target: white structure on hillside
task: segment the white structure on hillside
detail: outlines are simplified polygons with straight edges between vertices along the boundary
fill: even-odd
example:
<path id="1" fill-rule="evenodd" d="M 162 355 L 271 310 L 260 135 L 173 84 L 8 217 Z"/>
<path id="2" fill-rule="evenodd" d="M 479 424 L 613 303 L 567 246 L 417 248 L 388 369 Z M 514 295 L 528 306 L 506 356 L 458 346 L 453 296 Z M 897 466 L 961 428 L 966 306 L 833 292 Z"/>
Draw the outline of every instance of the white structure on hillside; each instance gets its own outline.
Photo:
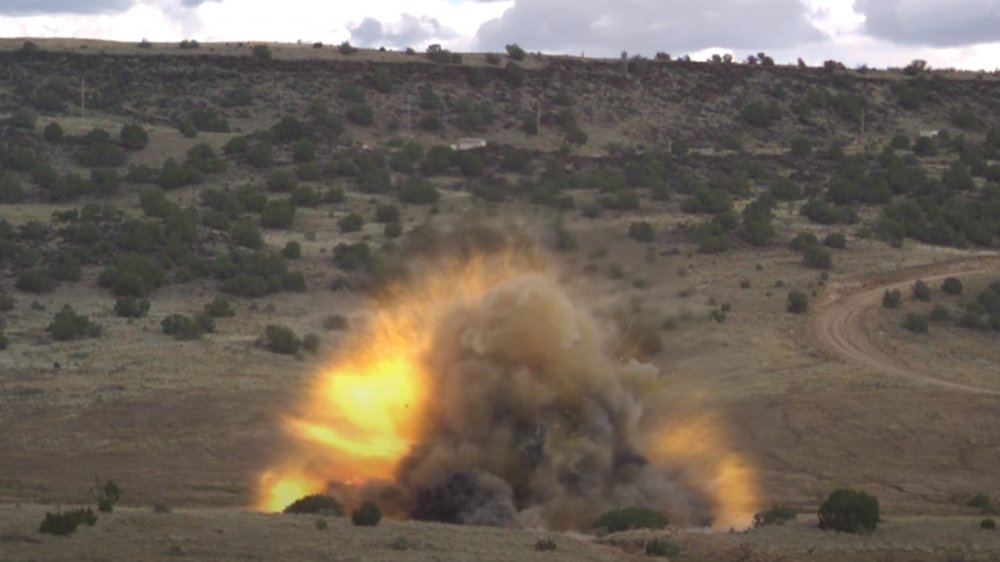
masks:
<path id="1" fill-rule="evenodd" d="M 452 150 L 461 151 L 470 150 L 480 148 L 485 148 L 487 145 L 487 140 L 480 138 L 461 138 L 457 140 L 456 144 L 451 145 Z"/>

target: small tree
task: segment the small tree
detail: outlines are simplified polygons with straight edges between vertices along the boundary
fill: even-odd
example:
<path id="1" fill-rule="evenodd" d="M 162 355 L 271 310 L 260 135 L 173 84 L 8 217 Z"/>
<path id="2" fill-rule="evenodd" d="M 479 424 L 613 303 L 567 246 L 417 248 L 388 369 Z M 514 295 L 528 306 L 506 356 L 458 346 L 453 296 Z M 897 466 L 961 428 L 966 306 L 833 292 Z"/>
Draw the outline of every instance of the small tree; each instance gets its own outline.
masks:
<path id="1" fill-rule="evenodd" d="M 350 213 L 339 220 L 338 224 L 342 232 L 345 233 L 356 232 L 361 230 L 364 224 L 364 219 L 358 213 Z"/>
<path id="2" fill-rule="evenodd" d="M 923 302 L 927 302 L 931 300 L 931 294 L 930 287 L 923 280 L 918 280 L 912 287 L 912 293 L 915 298 Z"/>
<path id="3" fill-rule="evenodd" d="M 114 507 L 118 502 L 122 494 L 122 488 L 113 480 L 108 480 L 102 484 L 98 481 L 94 489 L 96 493 L 96 498 L 99 511 L 106 513 L 111 513 Z"/>
<path id="4" fill-rule="evenodd" d="M 786 308 L 788 312 L 795 314 L 801 314 L 806 312 L 808 308 L 808 296 L 800 291 L 791 291 L 788 295 Z"/>
<path id="5" fill-rule="evenodd" d="M 655 234 L 653 227 L 649 222 L 643 221 L 634 222 L 629 225 L 628 236 L 636 241 L 649 243 L 653 241 Z"/>
<path id="6" fill-rule="evenodd" d="M 948 277 L 943 282 L 941 288 L 944 293 L 951 295 L 961 295 L 963 291 L 963 284 L 960 279 L 953 277 Z"/>
<path id="7" fill-rule="evenodd" d="M 90 321 L 88 317 L 78 314 L 67 304 L 60 312 L 56 313 L 47 329 L 52 335 L 54 339 L 61 341 L 99 336 L 101 331 L 101 326 Z"/>
<path id="8" fill-rule="evenodd" d="M 511 60 L 518 61 L 522 61 L 526 56 L 526 52 L 519 45 L 515 44 L 507 44 L 506 47 L 506 51 Z"/>
<path id="9" fill-rule="evenodd" d="M 182 341 L 194 340 L 201 338 L 205 331 L 200 323 L 195 319 L 191 317 L 179 314 L 172 314 L 161 320 L 161 326 L 164 333 L 172 336 L 176 339 Z"/>
<path id="10" fill-rule="evenodd" d="M 63 129 L 58 123 L 53 121 L 47 125 L 43 132 L 43 137 L 47 143 L 56 144 L 62 142 L 64 138 L 64 133 Z"/>
<path id="11" fill-rule="evenodd" d="M 830 233 L 825 237 L 823 242 L 824 246 L 835 249 L 846 249 L 846 239 L 844 235 L 840 233 Z"/>
<path id="12" fill-rule="evenodd" d="M 355 54 L 358 49 L 352 46 L 349 41 L 345 41 L 339 45 L 338 50 L 341 54 L 348 56 Z"/>
<path id="13" fill-rule="evenodd" d="M 378 506 L 374 503 L 370 501 L 364 501 L 359 509 L 352 512 L 352 523 L 356 526 L 377 526 L 381 519 L 382 515 Z"/>
<path id="14" fill-rule="evenodd" d="M 206 313 L 212 317 L 218 318 L 235 316 L 235 309 L 230 300 L 223 296 L 216 296 L 211 303 L 205 305 L 204 310 Z"/>
<path id="15" fill-rule="evenodd" d="M 886 289 L 883 295 L 882 304 L 883 308 L 894 309 L 901 307 L 902 299 L 901 292 L 898 290 L 892 290 Z"/>
<path id="16" fill-rule="evenodd" d="M 853 533 L 874 531 L 880 519 L 880 509 L 878 499 L 865 492 L 847 489 L 838 489 L 831 494 L 820 507 L 818 512 L 820 529 Z"/>
<path id="17" fill-rule="evenodd" d="M 120 138 L 123 144 L 130 150 L 141 150 L 147 146 L 149 139 L 149 135 L 140 125 L 132 123 L 124 125 L 120 132 Z"/>
<path id="18" fill-rule="evenodd" d="M 299 242 L 293 240 L 287 242 L 285 246 L 281 252 L 282 257 L 289 259 L 299 259 L 301 256 L 301 246 Z"/>
<path id="19" fill-rule="evenodd" d="M 337 500 L 331 497 L 320 494 L 318 494 L 301 497 L 283 509 L 282 513 L 289 514 L 320 514 L 340 517 L 343 513 L 343 509 Z"/>
<path id="20" fill-rule="evenodd" d="M 758 528 L 769 525 L 783 525 L 787 522 L 795 520 L 798 514 L 791 508 L 784 505 L 776 504 L 771 508 L 763 512 L 755 513 L 753 519 L 753 527 Z"/>
<path id="21" fill-rule="evenodd" d="M 813 268 L 826 270 L 831 268 L 832 264 L 832 253 L 827 249 L 818 245 L 808 245 L 803 250 L 803 260 L 806 265 Z"/>
<path id="22" fill-rule="evenodd" d="M 264 343 L 266 348 L 273 353 L 292 355 L 297 353 L 301 344 L 300 340 L 290 328 L 278 325 L 268 325 L 265 330 L 265 336 Z"/>
<path id="23" fill-rule="evenodd" d="M 138 298 L 131 296 L 124 296 L 117 299 L 114 308 L 114 313 L 118 316 L 128 318 L 137 318 L 146 316 L 150 308 L 150 301 L 145 298 Z"/>
<path id="24" fill-rule="evenodd" d="M 262 60 L 271 60 L 272 56 L 272 52 L 268 45 L 262 44 L 253 46 L 252 54 L 255 59 Z"/>

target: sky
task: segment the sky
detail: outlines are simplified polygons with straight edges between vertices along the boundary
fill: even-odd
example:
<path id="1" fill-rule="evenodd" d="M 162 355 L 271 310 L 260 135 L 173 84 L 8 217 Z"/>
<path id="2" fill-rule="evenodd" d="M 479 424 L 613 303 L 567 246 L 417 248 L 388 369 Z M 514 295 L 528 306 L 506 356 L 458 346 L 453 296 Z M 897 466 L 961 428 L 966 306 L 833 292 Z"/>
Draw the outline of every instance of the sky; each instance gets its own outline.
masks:
<path id="1" fill-rule="evenodd" d="M 0 37 L 67 37 L 138 41 L 143 40 L 172 42 L 192 38 L 201 41 L 351 42 L 354 46 L 421 49 L 436 43 L 454 51 L 502 51 L 507 43 L 517 43 L 528 51 L 613 58 L 624 52 L 649 56 L 662 52 L 704 60 L 712 54 L 732 53 L 739 59 L 763 50 L 779 62 L 792 63 L 800 57 L 813 66 L 832 58 L 850 66 L 897 67 L 919 58 L 928 61 L 933 68 L 1000 69 L 1000 0 L 363 0 L 25 0 L 0 0 Z"/>

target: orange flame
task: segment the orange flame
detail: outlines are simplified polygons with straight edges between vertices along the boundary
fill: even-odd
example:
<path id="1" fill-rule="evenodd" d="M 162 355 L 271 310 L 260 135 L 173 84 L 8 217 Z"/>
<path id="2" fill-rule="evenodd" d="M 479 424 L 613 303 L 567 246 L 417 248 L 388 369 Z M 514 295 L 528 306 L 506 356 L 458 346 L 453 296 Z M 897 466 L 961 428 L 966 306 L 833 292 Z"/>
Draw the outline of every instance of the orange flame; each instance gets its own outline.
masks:
<path id="1" fill-rule="evenodd" d="M 257 506 L 261 511 L 278 512 L 303 495 L 326 492 L 329 482 L 357 485 L 376 480 L 391 479 L 398 463 L 421 438 L 429 384 L 421 360 L 429 348 L 433 329 L 441 317 L 457 307 L 475 302 L 495 285 L 518 274 L 536 269 L 532 257 L 510 253 L 488 259 L 479 257 L 436 270 L 414 286 L 389 289 L 386 306 L 380 308 L 346 354 L 319 372 L 299 415 L 285 419 L 285 428 L 298 446 L 295 463 L 266 471 L 259 477 Z"/>
<path id="2" fill-rule="evenodd" d="M 510 252 L 489 258 L 478 257 L 429 272 L 414 284 L 397 286 L 348 345 L 344 353 L 319 371 L 296 415 L 285 418 L 284 427 L 296 448 L 284 461 L 259 475 L 256 507 L 265 512 L 279 511 L 306 494 L 326 493 L 331 482 L 354 486 L 393 478 L 399 463 L 424 436 L 431 383 L 423 367 L 437 325 L 455 309 L 476 303 L 493 287 L 518 275 L 540 269 L 536 257 Z M 757 474 L 744 457 L 732 451 L 719 416 L 703 412 L 695 415 L 674 417 L 648 443 L 649 457 L 657 465 L 681 467 L 694 485 L 709 496 L 717 527 L 738 527 L 747 525 L 758 505 Z"/>
<path id="3" fill-rule="evenodd" d="M 651 449 L 654 461 L 681 467 L 696 486 L 709 497 L 714 517 L 714 527 L 719 528 L 747 528 L 752 521 L 753 515 L 760 506 L 758 486 L 758 477 L 754 468 L 745 457 L 733 451 L 723 424 L 716 413 L 701 413 L 689 416 L 678 416 L 669 421 L 662 432 L 654 438 Z"/>

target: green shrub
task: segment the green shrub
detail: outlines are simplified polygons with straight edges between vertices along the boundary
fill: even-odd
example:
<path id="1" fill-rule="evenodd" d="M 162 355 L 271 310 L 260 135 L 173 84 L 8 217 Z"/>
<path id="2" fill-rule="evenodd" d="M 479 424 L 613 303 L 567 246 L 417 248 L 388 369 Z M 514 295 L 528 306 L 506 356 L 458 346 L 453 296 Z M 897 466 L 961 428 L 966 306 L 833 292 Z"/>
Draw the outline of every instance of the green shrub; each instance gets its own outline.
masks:
<path id="1" fill-rule="evenodd" d="M 526 74 L 521 66 L 514 62 L 508 62 L 504 69 L 503 78 L 506 83 L 511 86 L 517 88 L 523 86 L 526 80 Z"/>
<path id="2" fill-rule="evenodd" d="M 376 504 L 370 501 L 364 501 L 358 510 L 355 510 L 352 514 L 352 523 L 356 526 L 367 526 L 372 527 L 377 526 L 381 520 L 382 516 L 380 509 Z"/>
<path id="3" fill-rule="evenodd" d="M 991 498 L 982 492 L 978 493 L 969 500 L 966 505 L 977 508 L 984 514 L 993 513 L 995 509 Z"/>
<path id="4" fill-rule="evenodd" d="M 279 192 L 289 192 L 293 190 L 297 187 L 297 181 L 295 173 L 290 170 L 285 169 L 273 172 L 268 179 L 267 186 L 270 191 Z"/>
<path id="5" fill-rule="evenodd" d="M 414 204 L 431 204 L 436 203 L 439 199 L 439 193 L 431 182 L 423 178 L 411 177 L 405 181 L 398 187 L 397 192 L 400 200 L 405 203 Z"/>
<path id="6" fill-rule="evenodd" d="M 818 245 L 808 245 L 803 250 L 803 262 L 809 267 L 825 270 L 830 269 L 832 265 L 832 253 L 827 249 Z"/>
<path id="7" fill-rule="evenodd" d="M 806 294 L 799 291 L 792 291 L 788 294 L 787 301 L 786 310 L 791 313 L 796 314 L 801 314 L 806 312 L 808 308 L 808 297 Z"/>
<path id="8" fill-rule="evenodd" d="M 147 146 L 149 139 L 149 135 L 140 125 L 132 123 L 124 125 L 120 132 L 120 139 L 125 146 L 131 150 L 142 150 Z"/>
<path id="9" fill-rule="evenodd" d="M 931 293 L 929 285 L 920 279 L 912 286 L 912 293 L 915 298 L 923 302 L 927 302 L 931 300 Z"/>
<path id="10" fill-rule="evenodd" d="M 262 141 L 255 144 L 248 149 L 245 156 L 245 161 L 252 167 L 259 169 L 267 168 L 271 166 L 273 159 L 273 150 L 271 144 L 267 142 Z"/>
<path id="11" fill-rule="evenodd" d="M 348 329 L 348 320 L 340 314 L 327 316 L 323 321 L 323 328 L 329 331 L 342 331 Z"/>
<path id="12" fill-rule="evenodd" d="M 519 45 L 515 44 L 509 44 L 505 47 L 508 55 L 510 59 L 517 61 L 522 61 L 526 56 L 526 52 Z"/>
<path id="13" fill-rule="evenodd" d="M 81 281 L 82 276 L 82 261 L 80 256 L 76 253 L 68 251 L 61 251 L 49 265 L 49 273 L 56 281 L 71 282 Z"/>
<path id="14" fill-rule="evenodd" d="M 902 296 L 900 290 L 892 290 L 886 289 L 883 294 L 882 303 L 883 308 L 891 309 L 895 309 L 900 307 L 902 303 Z"/>
<path id="15" fill-rule="evenodd" d="M 235 316 L 236 312 L 234 307 L 230 300 L 223 296 L 216 296 L 212 302 L 204 306 L 204 312 L 214 318 L 231 317 Z"/>
<path id="16" fill-rule="evenodd" d="M 536 542 L 534 547 L 536 551 L 553 551 L 557 549 L 557 545 L 552 539 L 546 538 L 539 538 Z"/>
<path id="17" fill-rule="evenodd" d="M 942 322 L 946 321 L 951 320 L 952 316 L 950 309 L 944 305 L 939 304 L 934 306 L 929 316 L 930 320 L 937 322 Z"/>
<path id="18" fill-rule="evenodd" d="M 839 233 L 829 233 L 824 239 L 823 243 L 825 247 L 836 249 L 846 249 L 846 238 L 843 234 Z"/>
<path id="19" fill-rule="evenodd" d="M 100 512 L 107 513 L 111 513 L 114 507 L 120 499 L 123 491 L 116 481 L 112 480 L 107 480 L 102 484 L 98 483 L 95 487 L 97 504 Z"/>
<path id="20" fill-rule="evenodd" d="M 991 518 L 984 518 L 980 523 L 980 528 L 984 530 L 996 530 L 996 522 Z"/>
<path id="21" fill-rule="evenodd" d="M 226 167 L 226 162 L 218 156 L 214 149 L 209 144 L 201 143 L 191 148 L 187 153 L 187 158 L 186 165 L 205 174 L 216 174 L 225 171 Z"/>
<path id="22" fill-rule="evenodd" d="M 254 46 L 252 50 L 252 57 L 258 60 L 269 61 L 272 57 L 272 53 L 268 45 L 260 44 Z"/>
<path id="23" fill-rule="evenodd" d="M 140 299 L 132 296 L 125 296 L 117 299 L 114 308 L 114 313 L 118 316 L 128 318 L 138 318 L 146 316 L 150 308 L 150 301 L 144 297 Z"/>
<path id="24" fill-rule="evenodd" d="M 173 336 L 175 339 L 183 341 L 192 340 L 201 338 L 205 331 L 200 323 L 194 318 L 180 314 L 172 314 L 161 320 L 161 327 L 164 334 Z"/>
<path id="25" fill-rule="evenodd" d="M 52 335 L 54 339 L 61 341 L 77 339 L 98 337 L 101 332 L 101 326 L 90 321 L 87 316 L 79 315 L 67 304 L 63 309 L 54 315 L 52 322 L 48 325 L 47 329 Z"/>
<path id="26" fill-rule="evenodd" d="M 653 227 L 648 221 L 640 221 L 638 222 L 634 222 L 629 225 L 628 236 L 636 241 L 649 243 L 653 241 L 655 234 Z"/>
<path id="27" fill-rule="evenodd" d="M 352 55 L 356 53 L 357 49 L 351 45 L 348 41 L 345 41 L 339 45 L 338 50 L 341 54 L 346 55 Z"/>
<path id="28" fill-rule="evenodd" d="M 351 213 L 339 219 L 338 224 L 342 232 L 345 233 L 356 232 L 361 230 L 364 224 L 363 218 L 358 213 Z"/>
<path id="29" fill-rule="evenodd" d="M 798 514 L 792 509 L 784 505 L 776 504 L 769 509 L 763 512 L 755 513 L 753 519 L 753 528 L 759 528 L 765 526 L 774 524 L 779 525 L 783 525 L 787 522 L 795 520 Z"/>
<path id="30" fill-rule="evenodd" d="M 343 510 L 340 504 L 333 498 L 325 495 L 318 494 L 314 495 L 309 495 L 296 500 L 291 504 L 284 508 L 282 513 L 289 514 L 321 514 L 338 517 L 343 515 Z"/>
<path id="31" fill-rule="evenodd" d="M 81 508 L 62 512 L 46 512 L 44 519 L 39 528 L 39 532 L 43 533 L 66 536 L 73 533 L 80 524 L 85 524 L 92 527 L 96 522 L 98 518 L 91 508 Z"/>
<path id="32" fill-rule="evenodd" d="M 287 242 L 285 246 L 281 252 L 282 257 L 289 259 L 299 259 L 301 256 L 301 246 L 299 242 L 293 240 Z"/>
<path id="33" fill-rule="evenodd" d="M 613 533 L 635 529 L 665 529 L 669 524 L 669 519 L 666 514 L 649 508 L 639 507 L 630 507 L 605 512 L 594 522 L 593 527 L 602 533 Z"/>
<path id="34" fill-rule="evenodd" d="M 877 498 L 864 492 L 847 489 L 837 489 L 822 504 L 818 512 L 820 529 L 840 531 L 850 533 L 875 531 L 880 518 L 880 507 Z"/>
<path id="35" fill-rule="evenodd" d="M 45 141 L 51 144 L 56 144 L 62 142 L 64 139 L 64 132 L 62 127 L 56 122 L 50 122 L 43 131 L 43 137 Z"/>
<path id="36" fill-rule="evenodd" d="M 677 544 L 669 540 L 663 539 L 653 539 L 646 542 L 644 550 L 646 556 L 674 558 L 680 555 L 681 550 Z"/>
<path id="37" fill-rule="evenodd" d="M 276 200 L 268 203 L 261 215 L 261 225 L 267 228 L 287 229 L 292 226 L 296 212 L 295 204 L 289 200 Z"/>
<path id="38" fill-rule="evenodd" d="M 290 328 L 283 326 L 271 324 L 266 327 L 264 337 L 264 344 L 267 349 L 273 353 L 291 355 L 298 353 L 301 343 L 299 339 Z"/>
<path id="39" fill-rule="evenodd" d="M 293 159 L 297 162 L 310 162 L 316 159 L 316 150 L 315 143 L 308 139 L 301 139 L 292 144 L 292 153 Z"/>
<path id="40" fill-rule="evenodd" d="M 191 50 L 200 48 L 200 44 L 197 40 L 189 39 L 184 39 L 179 44 L 179 48 L 185 50 Z"/>
<path id="41" fill-rule="evenodd" d="M 15 283 L 15 287 L 22 291 L 35 294 L 43 294 L 52 292 L 58 284 L 48 271 L 43 269 L 30 269 L 19 272 Z"/>
<path id="42" fill-rule="evenodd" d="M 263 245 L 263 239 L 260 230 L 253 222 L 247 221 L 241 221 L 232 225 L 230 232 L 234 243 L 242 247 L 253 249 L 260 249 Z"/>
<path id="43" fill-rule="evenodd" d="M 174 189 L 197 183 L 202 179 L 201 173 L 187 163 L 178 163 L 174 158 L 169 158 L 163 163 L 158 176 L 158 185 L 165 189 Z"/>
<path id="44" fill-rule="evenodd" d="M 161 286 L 164 281 L 165 275 L 163 267 L 155 258 L 137 254 L 126 254 L 119 257 L 101 273 L 98 279 L 98 284 L 103 287 L 111 288 L 117 296 L 147 297 L 151 289 Z"/>
<path id="45" fill-rule="evenodd" d="M 953 277 L 948 277 L 942 282 L 941 288 L 944 293 L 951 295 L 961 295 L 963 291 L 963 284 L 960 279 Z"/>
<path id="46" fill-rule="evenodd" d="M 350 105 L 346 113 L 346 117 L 353 123 L 360 126 L 372 126 L 374 123 L 374 111 L 372 107 L 363 103 Z"/>
<path id="47" fill-rule="evenodd" d="M 341 269 L 348 271 L 360 270 L 368 267 L 372 264 L 372 259 L 369 246 L 363 242 L 359 242 L 354 244 L 340 243 L 334 248 L 333 255 L 334 263 Z"/>
<path id="48" fill-rule="evenodd" d="M 781 118 L 781 110 L 775 101 L 767 102 L 759 100 L 748 103 L 741 111 L 741 116 L 746 122 L 755 127 L 767 127 Z"/>

